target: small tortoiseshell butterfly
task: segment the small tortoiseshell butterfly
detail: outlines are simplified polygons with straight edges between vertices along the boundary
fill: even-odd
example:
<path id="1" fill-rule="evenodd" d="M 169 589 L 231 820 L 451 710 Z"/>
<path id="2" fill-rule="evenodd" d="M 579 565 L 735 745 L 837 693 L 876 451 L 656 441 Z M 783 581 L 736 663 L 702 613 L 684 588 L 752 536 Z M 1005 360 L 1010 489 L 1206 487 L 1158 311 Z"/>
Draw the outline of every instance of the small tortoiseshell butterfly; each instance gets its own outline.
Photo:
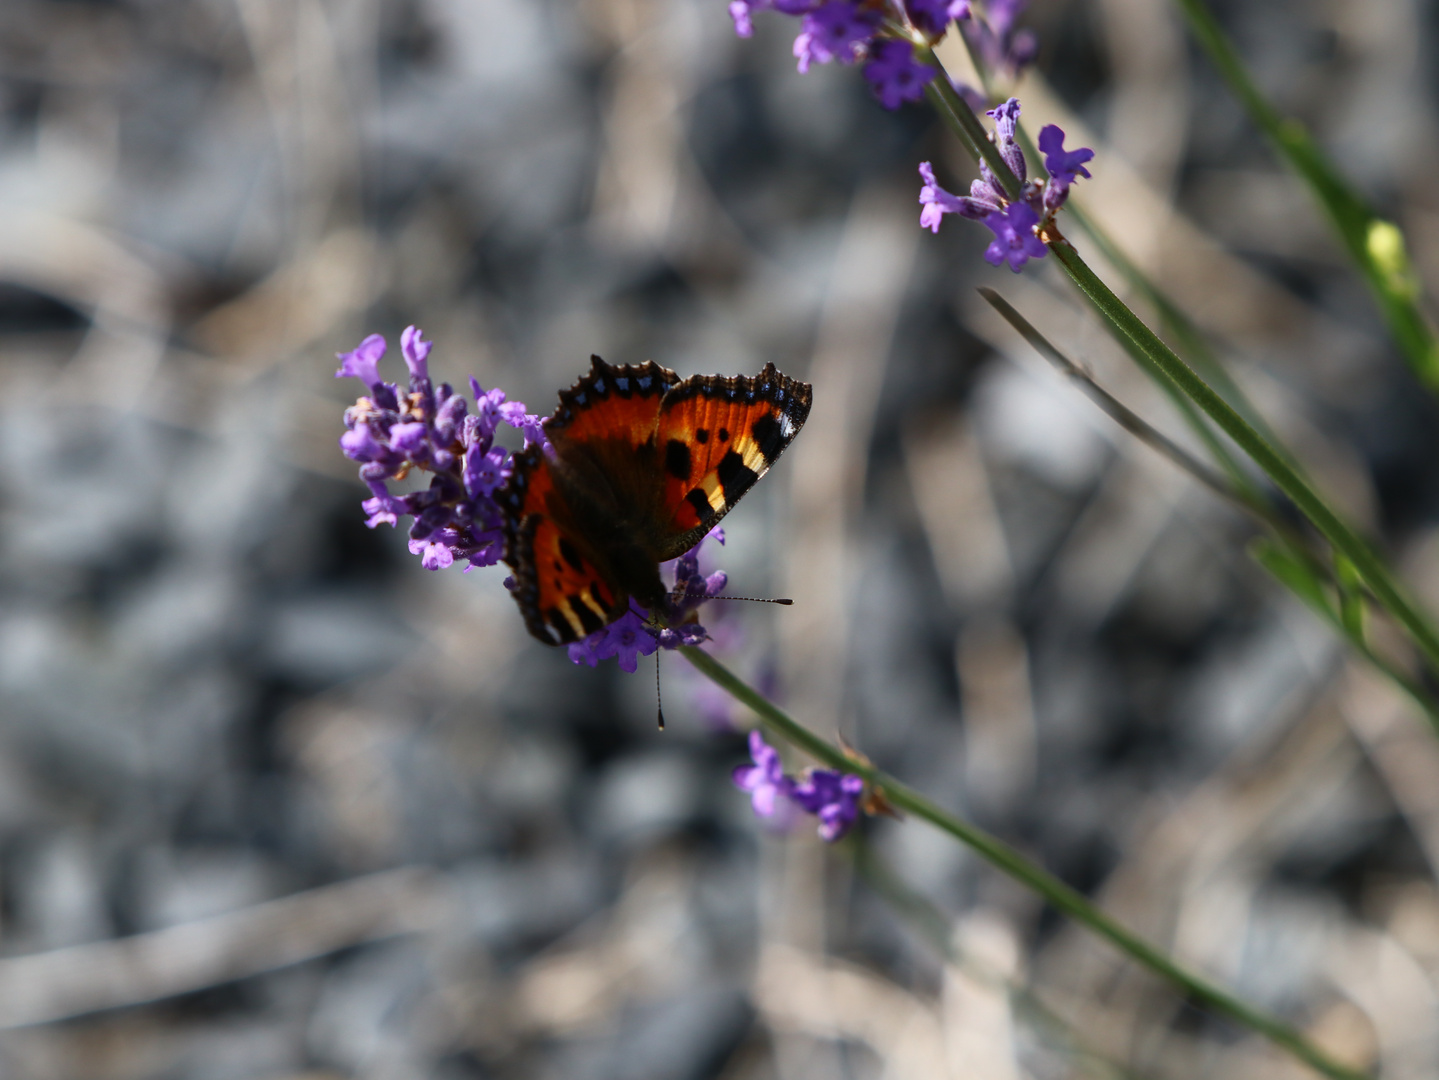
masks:
<path id="1" fill-rule="evenodd" d="M 595 356 L 591 371 L 560 397 L 559 407 L 545 428 L 553 453 L 534 445 L 516 457 L 513 474 L 496 498 L 505 516 L 505 561 L 514 572 L 513 594 L 531 634 L 549 644 L 566 644 L 602 628 L 628 611 L 630 598 L 654 612 L 667 597 L 658 564 L 688 552 L 738 501 L 792 441 L 809 415 L 811 386 L 786 377 L 771 364 L 755 377 L 696 376 L 685 380 L 657 364 L 612 366 Z"/>

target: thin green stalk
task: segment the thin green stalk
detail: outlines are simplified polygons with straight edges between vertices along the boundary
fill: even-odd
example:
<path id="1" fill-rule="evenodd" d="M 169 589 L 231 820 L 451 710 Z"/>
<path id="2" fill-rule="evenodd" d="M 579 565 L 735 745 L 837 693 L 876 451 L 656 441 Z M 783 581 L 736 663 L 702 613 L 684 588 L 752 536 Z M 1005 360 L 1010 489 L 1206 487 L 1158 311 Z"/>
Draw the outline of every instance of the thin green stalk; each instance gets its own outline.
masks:
<path id="1" fill-rule="evenodd" d="M 1105 285 L 1068 241 L 1056 234 L 1049 245 L 1058 260 L 1107 324 L 1118 342 L 1163 385 L 1172 384 L 1204 411 L 1281 489 L 1339 553 L 1349 558 L 1376 599 L 1404 627 L 1434 670 L 1439 673 L 1439 635 L 1387 570 L 1379 556 L 1311 488 L 1294 463 L 1178 357 L 1156 334 Z M 1020 184 L 1003 162 L 973 112 L 943 76 L 932 80 L 926 90 L 943 120 L 971 151 L 984 159 L 1014 198 Z M 942 70 L 931 49 L 915 43 L 917 56 Z"/>
<path id="2" fill-rule="evenodd" d="M 1232 485 L 1113 396 L 1088 373 L 1049 341 L 1020 313 L 993 289 L 981 287 L 977 290 L 1015 330 L 1059 371 L 1079 386 L 1082 392 L 1123 428 L 1158 452 L 1212 491 L 1252 515 L 1284 539 L 1288 546 L 1308 553 L 1303 540 L 1264 494 L 1253 485 Z M 1308 561 L 1318 568 L 1318 560 L 1309 554 Z M 1186 397 L 1181 399 L 1188 405 L 1193 406 Z"/>
<path id="3" fill-rule="evenodd" d="M 1279 487 L 1326 538 L 1352 564 L 1377 601 L 1403 625 L 1435 671 L 1439 673 L 1439 637 L 1420 608 L 1410 600 L 1371 547 L 1334 512 L 1308 484 L 1293 459 L 1266 436 L 1267 428 L 1249 422 L 1235 407 L 1194 372 L 1095 275 L 1068 241 L 1059 236 L 1050 245 L 1058 260 L 1105 321 L 1120 344 L 1166 388 L 1173 387 L 1202 409 Z M 971 109 L 953 89 L 946 77 L 933 79 L 926 89 L 944 121 L 974 154 L 976 150 L 1004 182 L 1012 197 L 1019 183 L 1008 170 Z M 1251 486 L 1198 417 L 1181 406 L 1181 410 L 1240 487 Z M 922 59 L 942 68 L 931 51 L 915 46 Z M 1164 299 L 1175 315 L 1183 316 L 1156 289 L 1148 288 L 1151 297 Z M 1238 402 L 1244 400 L 1225 373 L 1222 377 Z M 1424 701 L 1425 714 L 1433 718 L 1433 708 Z M 1375 659 L 1387 671 L 1395 671 L 1391 664 Z M 1251 489 L 1257 503 L 1263 494 Z M 1032 144 L 1026 150 L 1038 160 Z M 1373 657 L 1372 651 L 1364 646 L 1364 655 Z M 1176 0 L 1184 5 L 1198 0 Z"/>
<path id="4" fill-rule="evenodd" d="M 1047 339 L 995 290 L 981 287 L 978 291 L 1025 340 L 1080 389 L 1118 424 L 1214 492 L 1255 517 L 1273 533 L 1275 543 L 1251 547 L 1251 554 L 1274 576 L 1324 618 L 1363 657 L 1417 703 L 1439 735 L 1439 705 L 1423 687 L 1371 648 L 1364 630 L 1364 599 L 1358 574 L 1352 563 L 1340 554 L 1331 569 L 1311 548 L 1309 538 L 1294 528 L 1263 493 L 1254 488 L 1233 486 L 1119 401 Z M 1327 590 L 1332 590 L 1339 599 L 1339 607 L 1334 607 Z"/>
<path id="5" fill-rule="evenodd" d="M 1439 391 L 1439 338 L 1419 307 L 1419 283 L 1409 262 L 1402 235 L 1396 226 L 1374 214 L 1362 197 L 1347 183 L 1299 123 L 1282 115 L 1268 102 L 1248 74 L 1241 59 L 1203 0 L 1175 0 L 1196 39 L 1250 116 L 1311 191 L 1371 288 L 1392 334 L 1414 372 L 1432 390 Z"/>
<path id="6" fill-rule="evenodd" d="M 1248 1003 L 1168 957 L 1161 949 L 1130 931 L 1061 880 L 1030 861 L 1003 841 L 940 808 L 926 797 L 863 761 L 851 758 L 788 716 L 703 650 L 689 645 L 680 649 L 696 668 L 758 715 L 766 728 L 827 766 L 862 777 L 873 788 L 880 788 L 890 804 L 958 839 L 1003 872 L 1046 899 L 1053 907 L 1103 938 L 1143 966 L 1166 979 L 1189 996 L 1263 1036 L 1331 1080 L 1370 1080 L 1364 1073 L 1338 1063 L 1296 1029 Z"/>
<path id="7" fill-rule="evenodd" d="M 1421 710 L 1435 732 L 1439 735 L 1439 706 L 1426 688 L 1392 661 L 1374 650 L 1365 633 L 1363 618 L 1344 611 L 1319 583 L 1312 562 L 1283 543 L 1261 537 L 1250 544 L 1250 555 L 1282 584 L 1288 588 L 1347 641 L 1351 648 L 1407 695 Z M 1351 591 L 1348 596 L 1336 585 L 1335 594 L 1352 605 L 1357 599 Z"/>
<path id="8" fill-rule="evenodd" d="M 1284 450 L 1264 418 L 1248 399 L 1210 346 L 1204 335 L 1177 303 L 1155 284 L 1090 216 L 1072 196 L 1066 204 L 1066 210 L 1104 257 L 1155 310 L 1162 325 L 1174 338 L 1184 359 L 1257 430 L 1278 449 Z"/>
<path id="9" fill-rule="evenodd" d="M 1439 637 L 1415 603 L 1411 601 L 1371 547 L 1327 505 L 1283 455 L 1279 452 L 1189 367 L 1102 282 L 1068 241 L 1059 236 L 1050 241 L 1050 249 L 1121 343 L 1126 339 L 1135 343 L 1144 359 L 1182 389 L 1275 483 L 1337 551 L 1349 558 L 1379 603 L 1403 625 L 1435 670 L 1439 672 Z"/>
<path id="10" fill-rule="evenodd" d="M 1017 197 L 1021 184 L 999 154 L 972 109 L 956 92 L 946 77 L 940 76 L 926 85 L 926 93 L 941 118 L 976 160 L 982 159 L 999 178 L 1010 198 Z M 1186 421 L 1237 485 L 1250 487 L 1257 498 L 1260 494 L 1252 481 L 1188 400 L 1170 381 L 1162 377 L 1140 357 L 1136 356 L 1142 367 L 1153 375 Z M 932 63 L 940 71 L 945 70 L 929 47 L 916 40 L 913 45 L 921 61 Z M 1018 133 L 1025 153 L 1037 163 L 1043 159 L 1022 127 Z M 1113 251 L 1115 264 L 1125 266 L 1140 272 L 1106 240 L 1097 240 L 1103 250 Z M 1215 365 L 1236 400 L 1242 400 L 1242 395 L 1215 361 Z M 1177 313 L 1177 308 L 1146 282 L 1145 295 L 1162 300 Z M 978 60 L 970 49 L 971 58 L 980 74 L 985 94 L 989 94 L 988 81 Z M 969 42 L 961 34 L 961 39 L 969 51 Z M 1042 173 L 1042 165 L 1035 166 Z M 1190 327 L 1186 320 L 1181 325 Z"/>

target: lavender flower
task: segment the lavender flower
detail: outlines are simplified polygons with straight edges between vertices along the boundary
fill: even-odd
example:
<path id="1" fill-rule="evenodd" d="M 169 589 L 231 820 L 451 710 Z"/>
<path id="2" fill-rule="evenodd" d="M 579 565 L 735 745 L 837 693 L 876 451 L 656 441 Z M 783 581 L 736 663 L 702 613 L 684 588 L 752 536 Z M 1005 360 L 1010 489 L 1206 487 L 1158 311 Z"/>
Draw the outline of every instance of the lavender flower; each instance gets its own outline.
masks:
<path id="1" fill-rule="evenodd" d="M 396 526 L 401 516 L 413 517 L 408 546 L 427 570 L 444 569 L 459 559 L 469 560 L 466 570 L 498 563 L 502 550 L 501 512 L 490 496 L 508 476 L 511 465 L 508 451 L 492 443 L 500 421 L 523 430 L 527 444 L 544 441 L 541 418 L 526 413 L 523 404 L 506 401 L 503 391 L 482 392 L 477 381 L 470 379 L 478 414 L 469 416 L 467 400 L 445 383 L 435 386 L 427 372 L 431 345 L 413 325 L 401 335 L 401 352 L 409 373 L 408 391 L 382 380 L 378 367 L 388 348 L 382 335 L 370 335 L 352 352 L 339 354 L 337 377 L 357 377 L 370 389 L 370 396 L 361 398 L 344 413 L 347 430 L 339 442 L 346 456 L 361 463 L 360 475 L 372 494 L 362 505 L 370 528 L 383 524 Z M 401 479 L 415 468 L 433 473 L 429 488 L 401 496 L 389 493 L 387 481 Z"/>
<path id="2" fill-rule="evenodd" d="M 1010 203 L 1006 210 L 993 212 L 984 219 L 984 223 L 995 234 L 995 238 L 987 248 L 984 257 L 991 264 L 997 266 L 1006 262 L 1016 274 L 1030 258 L 1043 258 L 1048 250 L 1034 231 L 1040 223 L 1040 217 L 1028 204 L 1021 202 Z"/>
<path id="3" fill-rule="evenodd" d="M 863 74 L 886 109 L 897 109 L 903 101 L 919 101 L 925 86 L 937 73 L 934 67 L 916 61 L 912 41 L 882 37 L 882 6 L 869 0 L 730 0 L 728 8 L 737 35 L 746 39 L 754 34 L 753 15 L 764 8 L 802 18 L 800 32 L 792 45 L 799 72 L 806 73 L 812 65 L 835 61 L 845 65 L 866 58 Z M 910 25 L 933 42 L 944 36 L 951 22 L 971 18 L 970 0 L 895 0 L 908 17 Z"/>
<path id="4" fill-rule="evenodd" d="M 950 22 L 968 19 L 971 14 L 971 5 L 969 0 L 904 0 L 904 7 L 912 25 L 936 40 L 945 34 Z"/>
<path id="5" fill-rule="evenodd" d="M 1027 177 L 1027 167 L 1023 153 L 1016 140 L 1018 121 L 1021 109 L 1018 99 L 1011 97 L 1005 102 L 985 113 L 995 120 L 994 142 L 1002 158 L 1022 185 Z M 990 178 L 991 185 L 1002 194 L 1004 189 Z"/>
<path id="6" fill-rule="evenodd" d="M 881 41 L 870 47 L 871 61 L 864 66 L 863 74 L 883 106 L 891 110 L 897 109 L 903 100 L 918 101 L 923 95 L 924 87 L 936 74 L 934 67 L 916 62 L 912 43 L 892 39 Z"/>
<path id="7" fill-rule="evenodd" d="M 841 64 L 853 63 L 864 45 L 872 37 L 880 22 L 878 14 L 860 8 L 850 0 L 830 0 L 803 17 L 800 34 L 794 42 L 793 53 L 797 59 L 799 72 L 806 73 L 812 62 L 825 63 L 837 58 Z"/>
<path id="8" fill-rule="evenodd" d="M 673 583 L 662 611 L 651 613 L 632 600 L 630 611 L 617 620 L 568 646 L 568 654 L 572 662 L 595 667 L 600 660 L 616 657 L 622 670 L 633 674 L 637 668 L 637 657 L 652 655 L 657 648 L 673 649 L 702 643 L 709 638 L 708 631 L 694 619 L 699 607 L 707 600 L 719 595 L 727 585 L 727 575 L 721 570 L 705 576 L 700 573 L 699 557 L 704 544 L 711 539 L 724 544 L 724 531 L 717 526 L 687 553 L 660 566 L 662 576 L 673 576 Z"/>
<path id="9" fill-rule="evenodd" d="M 993 265 L 1007 264 L 1016 273 L 1032 258 L 1042 258 L 1048 253 L 1042 234 L 1053 228 L 1055 214 L 1067 199 L 1070 184 L 1079 176 L 1090 177 L 1083 163 L 1093 158 L 1093 151 L 1086 148 L 1064 151 L 1064 131 L 1052 124 L 1041 130 L 1040 145 L 1046 156 L 1047 181 L 1027 179 L 1027 164 L 1016 137 L 1021 104 L 1014 97 L 986 113 L 995 120 L 994 142 L 999 153 L 1021 184 L 1020 198 L 1012 200 L 1003 186 L 984 162 L 979 163 L 981 178 L 972 183 L 969 196 L 956 196 L 938 185 L 930 162 L 922 162 L 918 169 L 923 182 L 918 199 L 923 207 L 919 225 L 936 233 L 945 214 L 952 214 L 983 222 L 995 235 L 984 256 Z"/>
<path id="10" fill-rule="evenodd" d="M 919 172 L 924 182 L 918 200 L 924 208 L 921 213 L 920 224 L 937 234 L 944 214 L 954 213 L 969 219 L 979 221 L 1002 208 L 998 200 L 992 197 L 979 180 L 974 184 L 980 195 L 957 196 L 942 188 L 935 179 L 931 163 L 926 161 L 919 164 Z"/>
<path id="11" fill-rule="evenodd" d="M 753 766 L 736 766 L 732 775 L 734 783 L 741 789 L 750 793 L 754 812 L 758 817 L 767 818 L 774 816 L 782 798 L 790 796 L 794 789 L 794 781 L 784 774 L 779 752 L 767 744 L 759 730 L 751 730 L 748 740 Z"/>
<path id="12" fill-rule="evenodd" d="M 857 819 L 865 784 L 860 776 L 822 769 L 812 769 L 794 785 L 789 795 L 799 806 L 820 818 L 819 835 L 827 842 L 833 842 L 841 838 Z"/>
<path id="13" fill-rule="evenodd" d="M 633 609 L 601 631 L 602 636 L 595 649 L 595 656 L 600 660 L 615 657 L 621 670 L 635 674 L 639 655 L 652 655 L 659 646 L 658 638 L 649 631 L 640 612 Z"/>
<path id="14" fill-rule="evenodd" d="M 844 835 L 857 819 L 865 786 L 864 780 L 859 776 L 820 769 L 810 769 L 798 780 L 783 772 L 778 752 L 767 744 L 759 731 L 750 732 L 749 744 L 753 765 L 736 767 L 732 778 L 737 787 L 750 793 L 754 813 L 762 819 L 771 820 L 782 816 L 786 808 L 797 807 L 819 818 L 819 836 L 827 842 L 834 842 Z"/>
<path id="15" fill-rule="evenodd" d="M 1067 152 L 1063 146 L 1066 134 L 1056 125 L 1050 124 L 1041 129 L 1038 139 L 1038 148 L 1045 156 L 1045 168 L 1053 180 L 1066 186 L 1074 182 L 1079 175 L 1090 179 L 1091 174 L 1082 164 L 1094 158 L 1093 149 L 1081 148 Z"/>

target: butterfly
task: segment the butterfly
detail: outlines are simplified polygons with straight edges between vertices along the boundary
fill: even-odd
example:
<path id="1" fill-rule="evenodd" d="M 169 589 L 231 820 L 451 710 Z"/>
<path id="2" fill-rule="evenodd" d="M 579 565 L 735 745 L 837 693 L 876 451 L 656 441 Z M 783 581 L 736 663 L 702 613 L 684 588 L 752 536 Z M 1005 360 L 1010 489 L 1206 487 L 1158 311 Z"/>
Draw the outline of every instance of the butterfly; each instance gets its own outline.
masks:
<path id="1" fill-rule="evenodd" d="M 551 453 L 536 444 L 516 457 L 512 474 L 495 497 L 504 516 L 504 560 L 514 572 L 512 590 L 530 634 L 549 644 L 566 644 L 596 631 L 628 612 L 631 599 L 653 613 L 667 597 L 658 564 L 678 557 L 697 544 L 763 475 L 798 434 L 811 408 L 811 386 L 782 375 L 771 363 L 755 377 L 694 376 L 685 380 L 655 363 L 613 366 L 593 355 L 591 371 L 561 394 L 558 408 L 545 427 Z"/>

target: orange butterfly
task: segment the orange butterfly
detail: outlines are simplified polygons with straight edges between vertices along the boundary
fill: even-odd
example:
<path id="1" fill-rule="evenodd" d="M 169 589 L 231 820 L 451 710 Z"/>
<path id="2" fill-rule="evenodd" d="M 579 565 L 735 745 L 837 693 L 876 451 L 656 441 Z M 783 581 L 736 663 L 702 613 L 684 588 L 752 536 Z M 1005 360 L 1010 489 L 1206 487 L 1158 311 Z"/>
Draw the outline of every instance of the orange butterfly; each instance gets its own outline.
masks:
<path id="1" fill-rule="evenodd" d="M 684 380 L 658 364 L 612 366 L 595 356 L 591 371 L 561 396 L 558 410 L 545 426 L 552 452 L 535 445 L 516 457 L 513 474 L 495 497 L 505 517 L 505 561 L 514 571 L 513 593 L 530 633 L 547 644 L 567 644 L 600 629 L 628 611 L 631 598 L 651 612 L 661 610 L 668 594 L 659 574 L 659 563 L 681 556 L 701 540 L 771 466 L 804 425 L 811 405 L 811 385 L 785 377 L 771 363 L 756 377 L 697 376 Z"/>

